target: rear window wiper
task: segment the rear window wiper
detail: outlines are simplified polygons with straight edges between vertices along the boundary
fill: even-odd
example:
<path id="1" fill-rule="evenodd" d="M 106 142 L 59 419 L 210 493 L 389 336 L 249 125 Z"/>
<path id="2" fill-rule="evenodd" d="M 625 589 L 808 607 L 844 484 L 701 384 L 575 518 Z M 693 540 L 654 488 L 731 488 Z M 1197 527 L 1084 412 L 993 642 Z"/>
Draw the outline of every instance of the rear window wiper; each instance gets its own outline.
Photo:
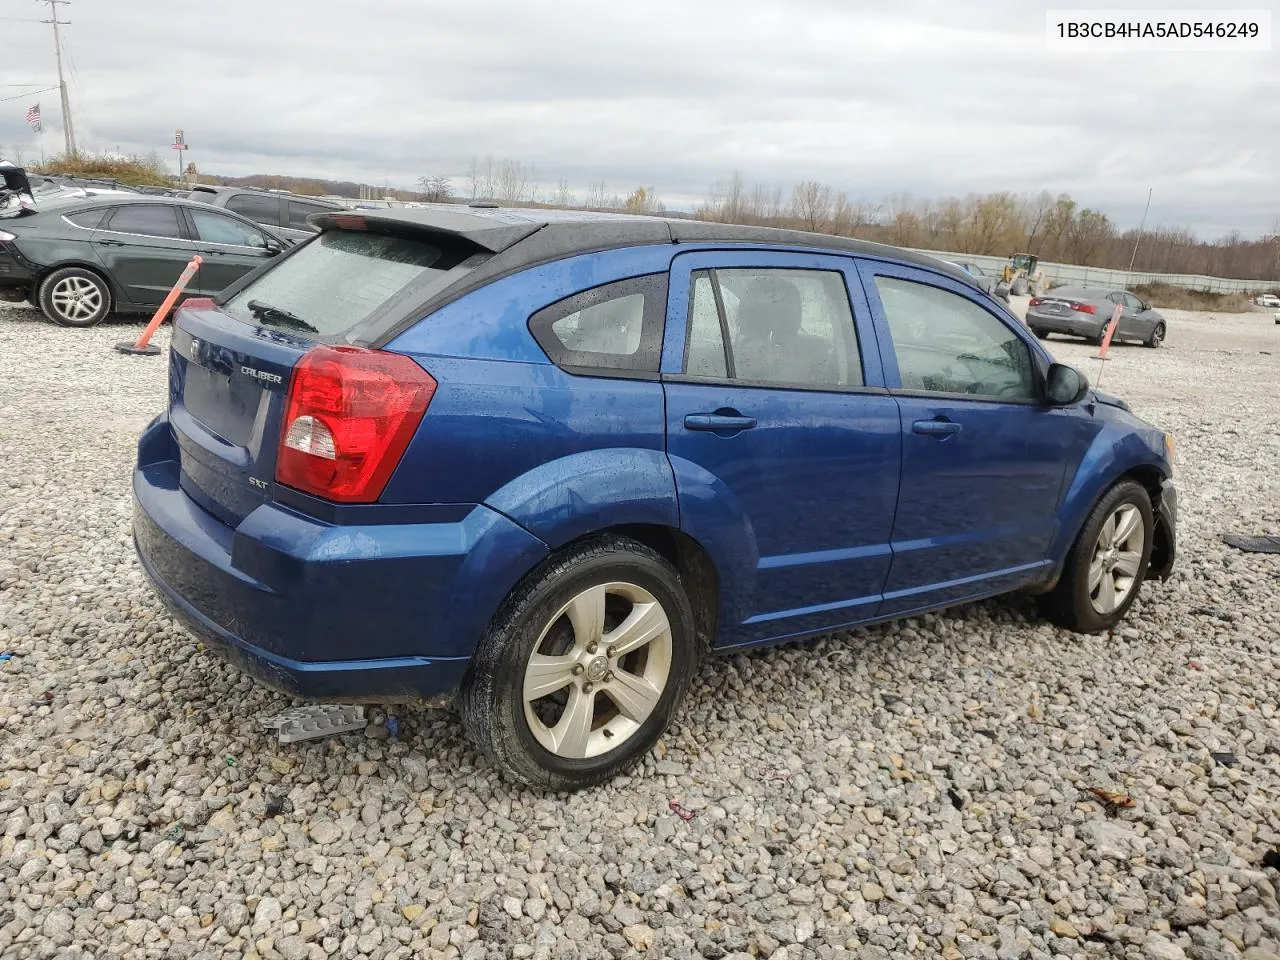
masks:
<path id="1" fill-rule="evenodd" d="M 257 300 L 252 300 L 247 303 L 247 308 L 254 317 L 260 321 L 271 322 L 294 329 L 310 332 L 319 332 L 317 328 L 288 311 Z"/>

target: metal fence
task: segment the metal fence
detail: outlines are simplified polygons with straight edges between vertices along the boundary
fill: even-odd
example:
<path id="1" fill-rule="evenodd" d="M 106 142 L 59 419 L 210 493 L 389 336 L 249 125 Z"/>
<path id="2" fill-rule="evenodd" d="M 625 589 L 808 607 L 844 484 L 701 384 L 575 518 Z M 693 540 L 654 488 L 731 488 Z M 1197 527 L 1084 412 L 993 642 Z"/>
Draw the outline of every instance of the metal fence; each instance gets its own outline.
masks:
<path id="1" fill-rule="evenodd" d="M 1041 261 L 1039 265 L 1046 280 L 1052 283 L 1092 287 L 1129 288 L 1138 285 L 1162 283 L 1187 289 L 1219 293 L 1238 293 L 1247 294 L 1273 290 L 1280 286 L 1280 281 L 1226 279 L 1199 275 L 1171 274 L 1117 270 Z M 971 254 L 926 250 L 915 250 L 945 260 L 970 262 L 998 276 L 1008 262 L 1007 258 Z"/>

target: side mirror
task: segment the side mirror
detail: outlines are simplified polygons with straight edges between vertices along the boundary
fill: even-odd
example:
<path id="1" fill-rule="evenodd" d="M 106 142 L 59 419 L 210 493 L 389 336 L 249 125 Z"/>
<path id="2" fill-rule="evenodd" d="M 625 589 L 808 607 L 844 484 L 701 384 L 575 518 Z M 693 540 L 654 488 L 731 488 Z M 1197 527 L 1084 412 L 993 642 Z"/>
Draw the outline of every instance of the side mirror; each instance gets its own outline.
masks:
<path id="1" fill-rule="evenodd" d="M 1053 363 L 1049 368 L 1046 380 L 1046 396 L 1049 403 L 1055 406 L 1068 406 L 1080 402 L 1088 392 L 1089 386 L 1087 378 L 1076 369 L 1065 364 Z"/>
<path id="2" fill-rule="evenodd" d="M 265 248 L 268 255 L 274 256 L 282 252 L 283 246 L 272 237 L 266 237 L 266 241 Z"/>

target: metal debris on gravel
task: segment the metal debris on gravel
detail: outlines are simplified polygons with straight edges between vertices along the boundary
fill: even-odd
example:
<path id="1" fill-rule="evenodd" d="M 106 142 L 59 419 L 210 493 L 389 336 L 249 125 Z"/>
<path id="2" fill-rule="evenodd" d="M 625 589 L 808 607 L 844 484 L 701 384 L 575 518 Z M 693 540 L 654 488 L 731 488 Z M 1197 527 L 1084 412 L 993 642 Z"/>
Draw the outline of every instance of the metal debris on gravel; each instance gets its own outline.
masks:
<path id="1" fill-rule="evenodd" d="M 707 663 L 663 746 L 630 774 L 598 790 L 553 797 L 504 783 L 468 744 L 451 712 L 398 707 L 399 736 L 380 723 L 323 741 L 278 745 L 257 719 L 295 706 L 204 651 L 166 615 L 140 575 L 130 540 L 130 474 L 138 433 L 164 403 L 166 361 L 121 357 L 110 345 L 138 328 L 113 322 L 87 331 L 57 328 L 27 309 L 0 307 L 0 649 L 13 654 L 0 670 L 0 958 L 506 958 L 993 958 L 1103 957 L 1262 960 L 1280 955 L 1276 852 L 1280 845 L 1280 557 L 1239 553 L 1219 541 L 1221 529 L 1280 530 L 1280 391 L 1268 350 L 1280 334 L 1263 315 L 1205 319 L 1171 310 L 1165 348 L 1113 347 L 1103 386 L 1178 439 L 1181 510 L 1179 569 L 1167 584 L 1148 583 L 1127 621 L 1110 636 L 1078 637 L 1044 624 L 1026 599 L 1002 600 Z M 1091 346 L 1051 340 L 1053 353 L 1096 378 Z M 1109 811 L 1084 791 L 1101 783 L 1134 803 Z M 684 822 L 668 808 L 673 797 L 697 818 Z M 1232 619 L 1192 611 L 1230 610 Z"/>

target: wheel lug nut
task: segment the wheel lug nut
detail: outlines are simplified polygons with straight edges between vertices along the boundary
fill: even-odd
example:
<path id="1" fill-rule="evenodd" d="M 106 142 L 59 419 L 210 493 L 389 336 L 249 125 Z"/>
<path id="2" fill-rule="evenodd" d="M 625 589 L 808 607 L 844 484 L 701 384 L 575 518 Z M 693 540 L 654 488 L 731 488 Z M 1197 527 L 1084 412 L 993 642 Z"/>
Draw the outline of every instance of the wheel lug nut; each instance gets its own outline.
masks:
<path id="1" fill-rule="evenodd" d="M 588 644 L 586 649 L 589 654 L 593 654 L 597 653 L 598 645 L 593 642 Z"/>
<path id="2" fill-rule="evenodd" d="M 606 649 L 606 656 L 612 660 L 616 655 L 616 647 L 611 646 Z"/>
<path id="3" fill-rule="evenodd" d="M 584 671 L 584 667 L 580 664 L 575 664 L 572 668 L 572 673 L 575 675 L 581 675 Z"/>
<path id="4" fill-rule="evenodd" d="M 606 682 L 612 682 L 614 679 L 614 675 L 612 672 L 608 672 L 603 679 L 605 683 Z"/>
<path id="5" fill-rule="evenodd" d="M 584 683 L 582 688 L 583 692 L 588 694 L 592 692 L 593 688 L 593 683 L 589 682 Z"/>

